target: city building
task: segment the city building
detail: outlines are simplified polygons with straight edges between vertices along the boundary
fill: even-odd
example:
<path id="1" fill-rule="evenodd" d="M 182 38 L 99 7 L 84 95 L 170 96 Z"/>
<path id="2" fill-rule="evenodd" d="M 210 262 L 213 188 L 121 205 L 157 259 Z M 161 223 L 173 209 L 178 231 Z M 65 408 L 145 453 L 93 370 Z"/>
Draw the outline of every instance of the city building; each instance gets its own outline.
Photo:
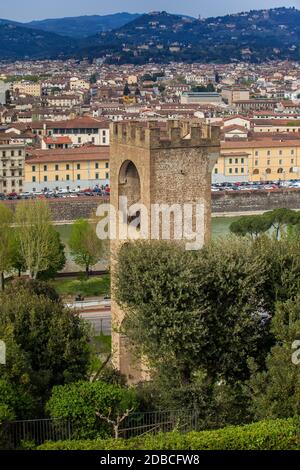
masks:
<path id="1" fill-rule="evenodd" d="M 29 95 L 39 97 L 41 96 L 42 89 L 40 83 L 28 81 L 18 81 L 20 82 L 15 82 L 13 85 L 13 92 L 18 92 L 21 96 L 22 94 Z"/>
<path id="2" fill-rule="evenodd" d="M 181 95 L 181 104 L 221 104 L 222 102 L 222 98 L 220 94 L 216 92 L 186 92 Z"/>
<path id="3" fill-rule="evenodd" d="M 222 93 L 221 94 L 224 101 L 231 106 L 236 102 L 239 101 L 249 100 L 250 98 L 250 94 L 249 90 L 245 88 L 230 87 L 226 87 L 222 89 Z"/>
<path id="4" fill-rule="evenodd" d="M 78 118 L 57 122 L 47 122 L 45 125 L 45 131 L 46 135 L 51 136 L 55 138 L 68 136 L 71 140 L 73 145 L 77 145 L 92 144 L 98 146 L 105 146 L 109 145 L 109 122 L 88 117 L 84 117 L 82 118 Z"/>
<path id="5" fill-rule="evenodd" d="M 296 139 L 292 140 L 274 140 L 266 138 L 258 140 L 242 141 L 229 140 L 221 143 L 221 153 L 213 170 L 213 182 L 218 182 L 259 181 L 280 181 L 300 179 L 300 140 Z"/>
<path id="6" fill-rule="evenodd" d="M 23 188 L 24 169 L 25 153 L 25 145 L 21 144 L 13 144 L 8 140 L 0 140 L 0 193 L 7 195 L 13 193 L 18 193 L 22 192 Z"/>
<path id="7" fill-rule="evenodd" d="M 25 165 L 25 179 L 24 190 L 30 192 L 38 192 L 46 189 L 53 190 L 66 189 L 70 190 L 75 189 L 84 189 L 105 186 L 109 184 L 110 175 L 109 162 L 109 146 L 84 146 L 79 148 L 42 150 L 32 150 L 26 158 Z"/>

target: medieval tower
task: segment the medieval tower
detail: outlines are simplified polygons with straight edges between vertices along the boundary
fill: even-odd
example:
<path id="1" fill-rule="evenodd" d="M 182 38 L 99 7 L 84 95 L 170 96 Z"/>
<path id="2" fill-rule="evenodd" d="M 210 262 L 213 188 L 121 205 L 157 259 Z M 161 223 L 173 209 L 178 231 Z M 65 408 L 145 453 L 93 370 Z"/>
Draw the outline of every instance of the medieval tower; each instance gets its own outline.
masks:
<path id="1" fill-rule="evenodd" d="M 111 124 L 111 144 L 110 167 L 111 189 L 111 204 L 116 210 L 120 209 L 120 196 L 127 196 L 128 205 L 140 203 L 147 208 L 147 212 L 151 218 L 151 207 L 158 204 L 183 206 L 187 204 L 194 205 L 201 201 L 203 209 L 202 216 L 203 242 L 207 242 L 210 238 L 211 224 L 211 173 L 219 155 L 220 147 L 219 128 L 195 121 L 170 121 L 166 123 L 158 122 L 145 122 L 115 123 Z M 137 382 L 147 379 L 147 372 L 143 367 L 143 361 L 132 357 L 128 345 L 128 340 L 118 330 L 124 318 L 124 314 L 112 296 L 112 313 L 113 331 L 112 335 L 113 361 L 115 367 L 127 376 L 129 382 Z M 117 261 L 117 252 L 122 242 L 117 232 L 116 239 L 111 241 L 112 268 L 112 285 L 114 285 L 114 273 Z M 177 228 L 173 227 L 171 240 Z M 163 238 L 160 234 L 157 238 Z"/>

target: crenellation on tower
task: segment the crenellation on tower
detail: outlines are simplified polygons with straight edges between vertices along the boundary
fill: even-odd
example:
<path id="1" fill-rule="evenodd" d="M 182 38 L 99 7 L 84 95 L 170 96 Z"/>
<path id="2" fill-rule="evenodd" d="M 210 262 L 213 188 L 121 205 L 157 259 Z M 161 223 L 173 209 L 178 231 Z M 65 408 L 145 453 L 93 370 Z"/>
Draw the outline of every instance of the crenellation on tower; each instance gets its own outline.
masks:
<path id="1" fill-rule="evenodd" d="M 181 122 L 172 120 L 165 123 L 157 121 L 143 122 L 124 122 L 112 124 L 112 141 L 117 142 L 121 144 L 128 145 L 140 146 L 148 148 L 177 148 L 206 147 L 218 145 L 220 131 L 218 126 L 214 126 L 199 122 L 193 122 L 185 121 Z"/>

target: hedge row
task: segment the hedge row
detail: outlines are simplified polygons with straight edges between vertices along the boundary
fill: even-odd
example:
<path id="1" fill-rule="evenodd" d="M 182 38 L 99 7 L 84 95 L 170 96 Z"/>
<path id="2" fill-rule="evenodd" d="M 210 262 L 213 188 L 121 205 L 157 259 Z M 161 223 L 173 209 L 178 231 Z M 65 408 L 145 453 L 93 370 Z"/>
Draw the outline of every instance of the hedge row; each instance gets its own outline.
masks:
<path id="1" fill-rule="evenodd" d="M 73 441 L 49 442 L 38 447 L 38 450 L 152 450 L 296 450 L 300 449 L 300 417 L 283 420 L 267 420 L 243 426 L 231 426 L 218 430 L 197 432 L 193 432 L 182 434 L 174 432 L 125 440 L 120 439 Z"/>

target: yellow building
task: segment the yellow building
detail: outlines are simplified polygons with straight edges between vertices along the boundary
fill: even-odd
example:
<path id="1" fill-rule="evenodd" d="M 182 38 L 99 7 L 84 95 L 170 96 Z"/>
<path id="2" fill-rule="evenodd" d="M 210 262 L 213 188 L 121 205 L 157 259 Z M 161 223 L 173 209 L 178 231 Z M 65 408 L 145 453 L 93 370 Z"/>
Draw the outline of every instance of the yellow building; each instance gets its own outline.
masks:
<path id="1" fill-rule="evenodd" d="M 68 149 L 34 150 L 26 157 L 25 165 L 24 190 L 30 192 L 38 192 L 46 189 L 51 190 L 68 189 L 84 189 L 104 186 L 109 185 L 109 146 L 90 146 L 84 147 Z"/>
<path id="2" fill-rule="evenodd" d="M 221 143 L 221 153 L 217 163 L 213 170 L 213 182 L 236 181 L 244 181 L 291 180 L 300 178 L 300 140 L 282 140 L 260 139 L 262 140 L 242 141 L 226 141 Z"/>
<path id="3" fill-rule="evenodd" d="M 40 97 L 41 95 L 41 84 L 39 83 L 28 81 L 21 81 L 13 84 L 13 90 L 14 92 L 18 91 L 20 95 L 21 94 L 24 94 L 32 96 Z"/>

